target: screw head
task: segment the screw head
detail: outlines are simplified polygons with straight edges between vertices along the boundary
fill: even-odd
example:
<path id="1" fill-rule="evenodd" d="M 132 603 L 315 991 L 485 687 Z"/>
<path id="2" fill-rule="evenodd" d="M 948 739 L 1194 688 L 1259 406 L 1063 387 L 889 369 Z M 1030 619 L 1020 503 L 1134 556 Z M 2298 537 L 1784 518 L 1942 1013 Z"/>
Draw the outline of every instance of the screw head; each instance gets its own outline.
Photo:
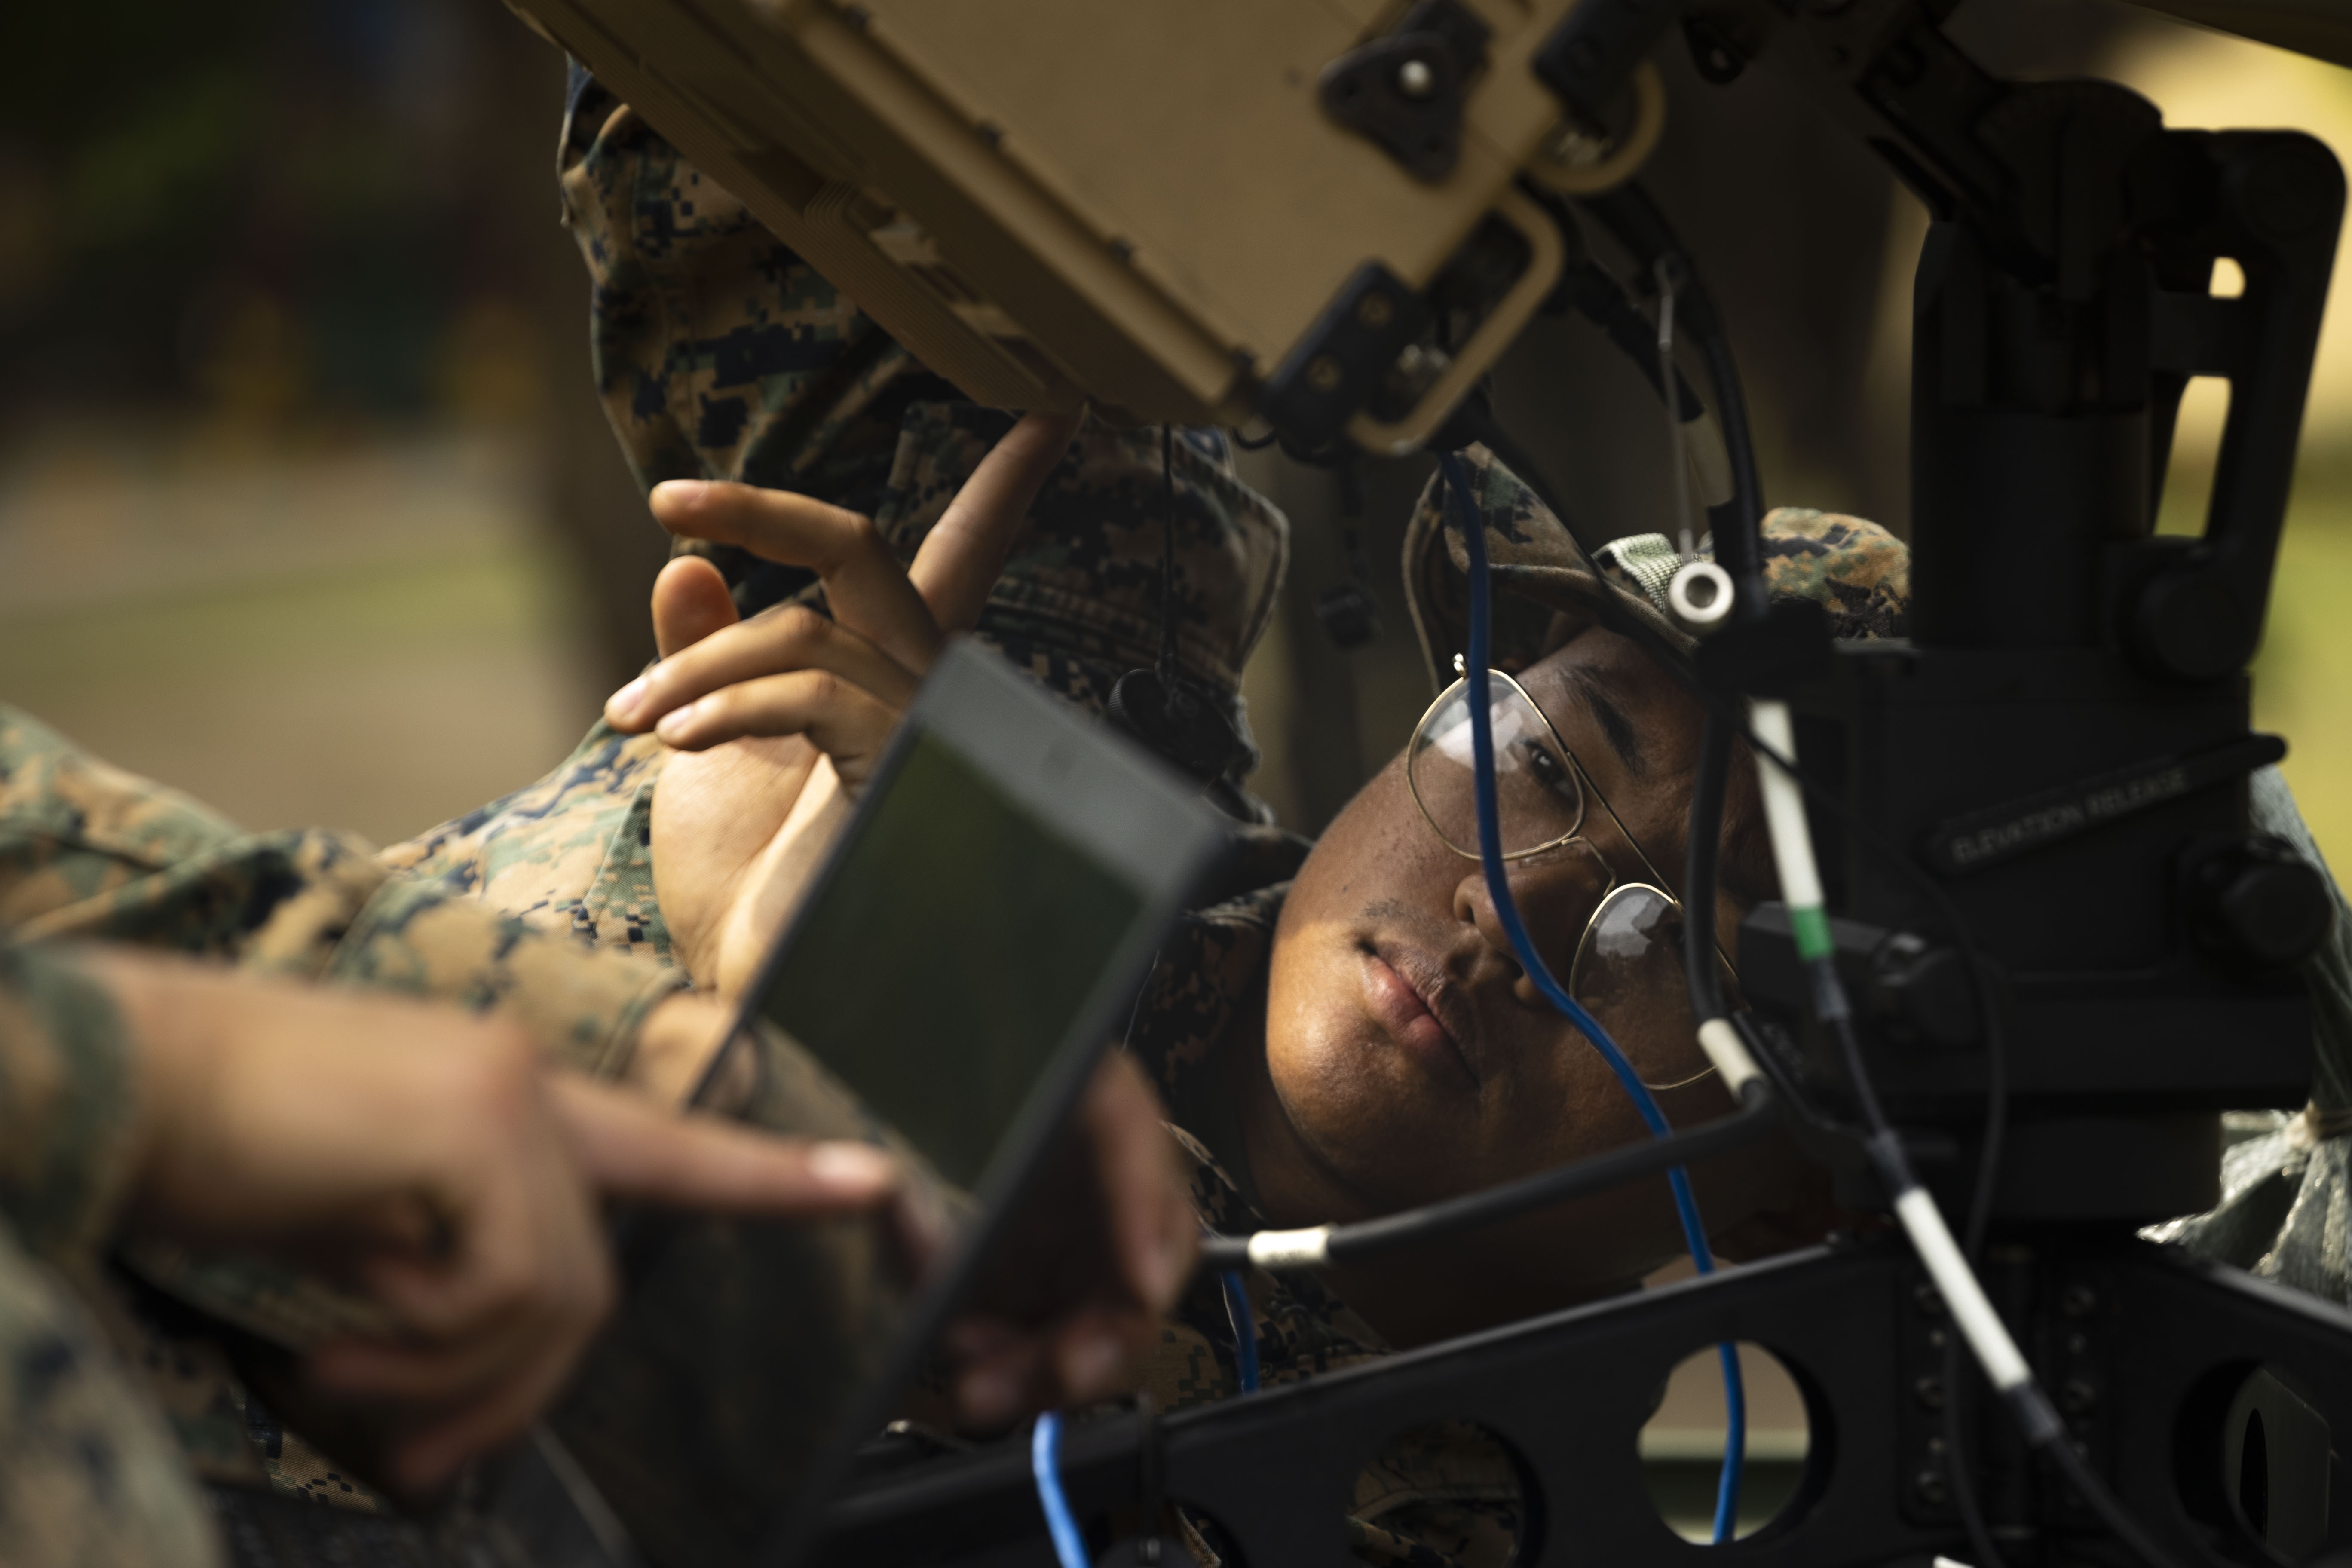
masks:
<path id="1" fill-rule="evenodd" d="M 1923 1469 L 1915 1476 L 1913 1485 L 1915 1492 L 1921 1500 L 1933 1505 L 1940 1505 L 1948 1500 L 1948 1492 L 1946 1479 L 1938 1469 Z"/>
<path id="2" fill-rule="evenodd" d="M 1435 72 L 1426 59 L 1408 58 L 1398 67 L 1395 81 L 1397 89 L 1402 97 L 1413 100 L 1424 100 L 1431 96 L 1437 85 Z"/>
<path id="3" fill-rule="evenodd" d="M 2091 1315 L 2099 1304 L 2096 1292 L 2090 1285 L 2077 1281 L 2067 1285 L 2063 1290 L 2059 1304 L 2061 1313 L 2069 1318 L 2083 1318 Z"/>
<path id="4" fill-rule="evenodd" d="M 1930 1410 L 1937 1410 L 1943 1406 L 1945 1396 L 1944 1385 L 1940 1377 L 1936 1375 L 1922 1375 L 1915 1380 L 1913 1386 L 1914 1395 L 1920 1405 Z"/>
<path id="5" fill-rule="evenodd" d="M 1308 387 L 1317 392 L 1328 395 L 1338 390 L 1344 381 L 1344 370 L 1337 359 L 1328 354 L 1319 356 L 1310 362 L 1306 369 L 1305 379 Z"/>
<path id="6" fill-rule="evenodd" d="M 1360 301 L 1356 312 L 1360 324 L 1376 331 L 1384 328 L 1393 320 L 1395 310 L 1394 303 L 1387 294 L 1376 291 L 1366 294 Z"/>

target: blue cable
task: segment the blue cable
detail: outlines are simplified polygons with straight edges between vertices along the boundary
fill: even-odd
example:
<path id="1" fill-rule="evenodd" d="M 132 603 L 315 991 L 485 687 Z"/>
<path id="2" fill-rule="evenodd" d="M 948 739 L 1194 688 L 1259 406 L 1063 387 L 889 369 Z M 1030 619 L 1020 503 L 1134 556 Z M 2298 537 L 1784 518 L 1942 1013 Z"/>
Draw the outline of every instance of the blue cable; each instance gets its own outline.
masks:
<path id="1" fill-rule="evenodd" d="M 1221 1275 L 1230 1320 L 1234 1329 L 1238 1379 L 1242 1393 L 1254 1393 L 1258 1389 L 1260 1374 L 1256 1332 L 1254 1314 L 1242 1273 L 1235 1269 Z"/>
<path id="2" fill-rule="evenodd" d="M 1051 1410 L 1038 1416 L 1034 1429 L 1031 1458 L 1036 1489 L 1060 1568 L 1092 1568 L 1090 1558 L 1064 1492 L 1060 1474 L 1061 1415 Z"/>
<path id="3" fill-rule="evenodd" d="M 1624 1088 L 1654 1137 L 1667 1138 L 1672 1131 L 1649 1089 L 1603 1027 L 1556 979 L 1528 937 L 1507 882 L 1500 842 L 1489 689 L 1490 584 L 1482 521 L 1471 505 L 1469 484 L 1458 454 L 1447 453 L 1439 458 L 1450 510 L 1465 539 L 1468 560 L 1469 607 L 1465 678 L 1469 689 L 1475 803 L 1482 868 L 1496 918 L 1525 973 L 1555 1007 L 1595 1047 Z M 1727 1440 L 1719 1476 L 1713 1538 L 1717 1544 L 1734 1540 L 1744 1460 L 1746 1417 L 1743 1380 L 1734 1345 L 1718 1344 L 1727 1402 Z M 1678 1166 L 1668 1172 L 1673 1196 L 1696 1269 L 1703 1276 L 1714 1272 L 1714 1263 L 1685 1170 Z"/>

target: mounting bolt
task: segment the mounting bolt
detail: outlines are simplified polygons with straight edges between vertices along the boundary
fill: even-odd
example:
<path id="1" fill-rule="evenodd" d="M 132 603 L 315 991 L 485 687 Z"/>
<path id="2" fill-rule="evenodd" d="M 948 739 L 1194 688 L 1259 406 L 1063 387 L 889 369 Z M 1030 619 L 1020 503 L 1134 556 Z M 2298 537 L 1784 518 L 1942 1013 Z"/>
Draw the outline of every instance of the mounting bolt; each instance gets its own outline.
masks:
<path id="1" fill-rule="evenodd" d="M 1420 58 L 1409 58 L 1399 66 L 1395 79 L 1396 88 L 1401 96 L 1417 100 L 1428 99 L 1436 89 L 1436 75 L 1427 61 Z"/>

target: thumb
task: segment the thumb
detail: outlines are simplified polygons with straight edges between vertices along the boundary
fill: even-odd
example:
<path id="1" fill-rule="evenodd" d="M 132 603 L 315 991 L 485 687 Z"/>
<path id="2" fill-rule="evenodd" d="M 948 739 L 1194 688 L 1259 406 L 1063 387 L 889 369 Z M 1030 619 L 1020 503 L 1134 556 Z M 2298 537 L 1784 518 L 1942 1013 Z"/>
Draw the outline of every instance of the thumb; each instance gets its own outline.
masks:
<path id="1" fill-rule="evenodd" d="M 652 613 L 657 652 L 665 658 L 732 624 L 740 618 L 722 574 L 711 562 L 699 556 L 683 555 L 669 561 L 657 576 L 652 592 Z"/>
<path id="2" fill-rule="evenodd" d="M 719 1212 L 800 1216 L 845 1214 L 872 1208 L 897 1192 L 899 1168 L 887 1153 L 861 1142 L 788 1140 L 705 1116 L 682 1117 L 653 1106 L 629 1092 L 566 1073 L 549 1077 L 550 1100 L 584 1175 L 604 1194 L 667 1205 Z"/>
<path id="3" fill-rule="evenodd" d="M 908 573 L 942 632 L 968 631 L 976 622 L 1032 504 L 1078 430 L 1084 416 L 1034 413 L 1024 416 L 979 465 L 925 539 Z"/>

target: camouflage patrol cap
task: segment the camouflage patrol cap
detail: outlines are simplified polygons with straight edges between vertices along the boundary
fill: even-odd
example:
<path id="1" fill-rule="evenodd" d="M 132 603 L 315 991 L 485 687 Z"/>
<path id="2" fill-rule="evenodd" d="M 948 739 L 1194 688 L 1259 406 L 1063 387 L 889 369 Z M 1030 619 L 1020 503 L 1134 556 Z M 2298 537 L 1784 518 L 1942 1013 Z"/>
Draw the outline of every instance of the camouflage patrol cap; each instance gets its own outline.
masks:
<path id="1" fill-rule="evenodd" d="M 1589 611 L 1606 595 L 1684 651 L 1695 647 L 1695 636 L 1669 609 L 1666 589 L 1681 559 L 1664 535 L 1652 532 L 1617 540 L 1592 552 L 1601 578 L 1588 571 L 1565 528 L 1521 481 L 1482 447 L 1464 453 L 1475 502 L 1483 517 L 1492 580 L 1501 593 L 1492 605 L 1492 644 L 1496 664 L 1515 668 L 1541 656 L 1554 611 Z M 1910 598 L 1908 551 L 1904 542 L 1873 521 L 1810 509 L 1780 508 L 1762 520 L 1763 571 L 1771 598 L 1813 598 L 1829 609 L 1832 635 L 1843 639 L 1880 639 L 1907 636 Z M 1453 679 L 1453 658 L 1467 642 L 1466 551 L 1457 530 L 1449 526 L 1441 476 L 1432 478 L 1407 529 L 1403 563 L 1409 608 L 1433 679 L 1440 688 Z"/>

